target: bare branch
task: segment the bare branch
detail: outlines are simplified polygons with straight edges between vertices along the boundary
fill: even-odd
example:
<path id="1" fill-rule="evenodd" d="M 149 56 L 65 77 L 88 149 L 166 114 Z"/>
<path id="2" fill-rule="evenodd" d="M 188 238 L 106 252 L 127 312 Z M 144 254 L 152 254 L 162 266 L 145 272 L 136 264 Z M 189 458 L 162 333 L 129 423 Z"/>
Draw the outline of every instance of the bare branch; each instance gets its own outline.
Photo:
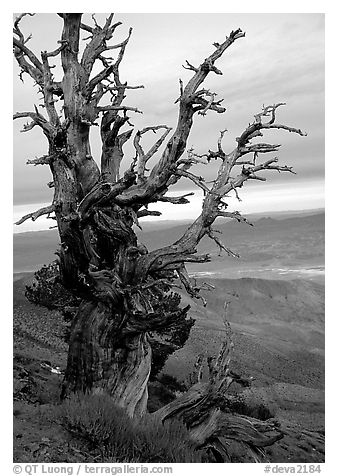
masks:
<path id="1" fill-rule="evenodd" d="M 224 250 L 228 255 L 233 257 L 240 258 L 240 255 L 234 252 L 228 248 L 224 246 L 222 242 L 220 240 L 215 233 L 217 232 L 220 233 L 222 232 L 215 230 L 210 227 L 208 228 L 207 234 L 218 246 L 220 250 Z"/>
<path id="2" fill-rule="evenodd" d="M 183 68 L 189 70 L 191 70 L 195 72 L 198 72 L 198 68 L 195 67 L 186 60 L 186 62 L 187 66 L 184 66 L 183 64 Z"/>
<path id="3" fill-rule="evenodd" d="M 201 176 L 197 177 L 197 176 L 191 173 L 181 169 L 177 169 L 175 173 L 175 175 L 187 178 L 191 180 L 193 182 L 199 187 L 206 193 L 209 193 L 210 191 L 208 187 L 204 184 L 205 181 L 203 177 Z"/>
<path id="4" fill-rule="evenodd" d="M 264 105 L 261 113 L 255 115 L 255 121 L 249 125 L 241 135 L 241 136 L 236 139 L 237 140 L 240 151 L 242 147 L 245 152 L 245 146 L 250 140 L 259 135 L 262 135 L 262 130 L 269 129 L 282 129 L 302 136 L 306 136 L 307 134 L 299 129 L 294 128 L 286 125 L 280 124 L 275 124 L 276 114 L 276 109 L 281 106 L 285 105 L 285 103 L 277 103 L 277 104 L 265 107 Z M 262 122 L 262 117 L 266 117 L 271 118 L 266 122 Z M 267 146 L 266 144 L 258 144 L 260 145 Z M 279 147 L 277 146 L 269 146 L 272 147 Z M 252 148 L 250 151 L 254 151 Z"/>
<path id="5" fill-rule="evenodd" d="M 198 114 L 201 115 L 205 116 L 207 111 L 211 108 L 214 103 L 214 101 L 216 93 L 206 93 L 210 98 L 206 105 L 203 109 L 204 110 L 199 111 Z M 224 112 L 223 110 L 222 112 Z"/>
<path id="6" fill-rule="evenodd" d="M 51 161 L 54 158 L 52 157 L 54 156 L 44 155 L 40 157 L 36 157 L 35 159 L 28 159 L 26 162 L 27 165 L 35 165 L 33 166 L 40 165 L 50 165 Z"/>
<path id="7" fill-rule="evenodd" d="M 20 77 L 22 81 L 22 73 L 25 72 L 28 74 L 41 86 L 43 85 L 43 70 L 41 63 L 36 56 L 26 45 L 31 36 L 30 34 L 26 39 L 20 29 L 19 24 L 23 17 L 27 15 L 33 16 L 35 14 L 26 13 L 20 14 L 16 19 L 15 18 L 13 32 L 17 36 L 13 38 L 14 55 L 21 69 Z"/>
<path id="8" fill-rule="evenodd" d="M 234 183 L 231 179 L 227 182 L 229 183 L 230 187 L 235 193 L 236 198 L 240 203 L 242 200 L 239 196 L 238 192 Z M 243 170 L 242 171 L 243 173 Z"/>
<path id="9" fill-rule="evenodd" d="M 237 220 L 240 223 L 245 223 L 251 226 L 253 226 L 253 224 L 247 220 L 248 219 L 244 217 L 237 211 L 231 212 L 219 211 L 218 216 L 226 218 L 229 218 Z"/>
<path id="10" fill-rule="evenodd" d="M 107 17 L 104 27 L 102 29 L 96 22 L 95 17 L 93 17 L 95 24 L 95 28 L 89 27 L 91 35 L 91 41 L 87 44 L 81 59 L 81 64 L 86 72 L 87 78 L 89 78 L 91 72 L 96 59 L 100 59 L 103 63 L 106 68 L 110 67 L 106 58 L 102 56 L 102 53 L 110 49 L 121 47 L 122 43 L 119 45 L 107 46 L 107 41 L 111 39 L 115 30 L 121 23 L 121 21 L 111 26 L 111 23 L 114 15 L 112 14 Z M 81 23 L 81 28 L 83 29 L 82 24 Z"/>
<path id="11" fill-rule="evenodd" d="M 207 154 L 208 159 L 212 154 L 217 157 L 222 157 L 222 162 L 219 167 L 217 175 L 210 190 L 205 190 L 206 194 L 204 200 L 201 214 L 192 224 L 182 236 L 174 245 L 181 247 L 186 250 L 195 249 L 202 237 L 209 233 L 210 227 L 218 216 L 232 217 L 225 212 L 221 212 L 221 208 L 226 204 L 221 199 L 233 190 L 240 201 L 237 189 L 241 187 L 248 180 L 265 180 L 256 172 L 267 170 L 274 170 L 280 172 L 289 172 L 294 173 L 291 167 L 277 165 L 277 159 L 273 158 L 263 163 L 254 165 L 243 166 L 240 174 L 233 178 L 230 174 L 238 159 L 249 151 L 254 152 L 254 159 L 253 164 L 256 164 L 257 152 L 269 152 L 277 149 L 279 145 L 261 143 L 253 145 L 248 144 L 252 137 L 265 128 L 281 128 L 279 124 L 275 124 L 270 118 L 269 123 L 263 123 L 256 120 L 255 124 L 250 124 L 243 134 L 237 140 L 238 145 L 231 153 L 225 154 L 221 148 L 220 141 L 222 137 L 219 139 L 217 152 Z M 274 122 L 275 119 L 275 111 L 278 105 L 263 109 L 264 114 L 271 114 Z M 282 125 L 282 129 L 294 132 L 300 135 L 305 135 L 301 130 Z M 195 177 L 188 176 L 189 172 L 181 172 L 177 171 L 177 173 L 187 176 L 195 182 L 199 187 L 201 185 L 200 181 Z M 217 238 L 213 233 L 212 237 L 217 243 Z"/>
<path id="12" fill-rule="evenodd" d="M 48 137 L 51 137 L 56 132 L 54 127 L 46 120 L 42 114 L 38 112 L 36 107 L 36 112 L 18 112 L 13 115 L 13 119 L 27 118 L 27 117 L 32 119 L 32 122 L 24 125 L 22 132 L 25 132 L 30 130 L 36 125 L 40 126 Z"/>
<path id="13" fill-rule="evenodd" d="M 228 38 L 223 43 L 218 45 L 215 51 L 207 58 L 202 63 L 194 72 L 193 76 L 184 88 L 181 82 L 181 95 L 179 99 L 180 109 L 176 129 L 167 144 L 160 160 L 153 168 L 146 183 L 140 183 L 131 191 L 127 191 L 118 198 L 119 203 L 124 204 L 135 203 L 139 200 L 150 200 L 154 192 L 162 190 L 168 182 L 174 176 L 178 161 L 184 152 L 193 121 L 193 117 L 196 112 L 202 111 L 206 108 L 221 113 L 225 111 L 224 107 L 220 106 L 220 101 L 214 101 L 210 104 L 203 96 L 207 91 L 198 89 L 211 71 L 216 73 L 214 65 L 215 61 L 221 57 L 225 50 L 239 38 L 243 37 L 244 33 L 239 29 L 231 32 Z"/>
<path id="14" fill-rule="evenodd" d="M 20 52 L 26 56 L 31 62 L 33 66 L 42 72 L 42 63 L 38 59 L 34 53 L 26 46 L 27 41 L 22 33 L 20 29 L 19 24 L 23 17 L 27 15 L 33 16 L 34 14 L 27 13 L 23 13 L 16 18 L 14 22 L 14 32 L 20 39 L 13 37 L 13 44 L 15 48 L 15 56 L 19 56 Z"/>
<path id="15" fill-rule="evenodd" d="M 157 211 L 150 210 L 146 209 L 142 209 L 137 212 L 137 217 L 139 218 L 147 216 L 161 216 L 162 214 L 161 212 Z"/>
<path id="16" fill-rule="evenodd" d="M 186 204 L 190 203 L 189 200 L 186 199 L 187 196 L 192 196 L 195 194 L 192 192 L 188 193 L 187 193 L 181 196 L 172 196 L 174 197 L 164 196 L 156 197 L 156 201 L 169 202 L 167 203 L 178 204 Z"/>
<path id="17" fill-rule="evenodd" d="M 34 212 L 28 214 L 24 216 L 18 221 L 14 224 L 19 225 L 26 221 L 26 220 L 31 219 L 32 221 L 36 221 L 39 217 L 43 215 L 47 215 L 49 218 L 49 215 L 55 211 L 55 207 L 53 204 L 46 207 L 44 207 Z"/>
<path id="18" fill-rule="evenodd" d="M 148 161 L 158 150 L 171 130 L 173 129 L 165 125 L 159 125 L 157 126 L 153 126 L 147 127 L 137 132 L 134 138 L 134 146 L 136 151 L 138 155 L 138 180 L 141 181 L 145 178 L 145 171 L 146 165 Z M 141 136 L 150 131 L 155 132 L 160 129 L 165 129 L 165 132 L 161 136 L 155 143 L 148 151 L 147 153 L 144 152 L 142 146 L 141 148 L 140 142 Z"/>
<path id="19" fill-rule="evenodd" d="M 144 89 L 144 85 L 129 86 L 127 83 L 123 83 L 125 84 L 117 85 L 112 85 L 106 86 L 106 89 L 111 91 L 123 89 L 125 90 L 128 89 L 134 90 L 135 89 Z"/>
<path id="20" fill-rule="evenodd" d="M 181 264 L 176 270 L 179 278 L 187 292 L 190 296 L 196 299 L 202 300 L 202 301 L 204 308 L 207 304 L 207 302 L 204 297 L 199 294 L 199 290 L 201 289 L 195 286 L 192 286 L 188 273 L 184 264 Z"/>
<path id="21" fill-rule="evenodd" d="M 220 105 L 223 100 L 215 101 L 213 99 L 215 94 L 211 94 L 211 99 L 207 100 L 205 98 L 198 96 L 197 97 L 193 99 L 193 103 L 198 105 L 193 108 L 194 112 L 198 111 L 198 113 L 204 116 L 208 110 L 212 110 L 218 113 L 224 113 L 226 110 L 226 108 L 221 106 Z"/>
<path id="22" fill-rule="evenodd" d="M 44 99 L 44 106 L 46 109 L 50 123 L 56 128 L 60 127 L 60 119 L 57 111 L 55 107 L 55 103 L 54 94 L 61 95 L 63 94 L 63 89 L 61 83 L 56 84 L 53 79 L 53 76 L 51 72 L 51 67 L 49 63 L 48 58 L 60 54 L 68 45 L 68 41 L 60 40 L 61 46 L 57 49 L 51 52 L 43 51 L 42 50 L 41 55 L 43 66 L 43 86 L 42 90 Z"/>
<path id="23" fill-rule="evenodd" d="M 36 14 L 32 13 L 21 13 L 15 18 L 14 23 L 14 29 L 20 38 L 20 39 L 24 40 L 24 38 L 19 27 L 19 24 L 23 17 L 27 16 L 33 16 Z"/>
<path id="24" fill-rule="evenodd" d="M 271 116 L 269 122 L 271 124 L 275 121 L 275 117 L 276 109 L 280 107 L 280 106 L 284 106 L 287 104 L 285 103 L 278 103 L 274 105 L 270 105 L 266 107 L 263 104 L 262 112 L 255 115 L 255 121 L 258 123 L 262 123 L 262 118 Z"/>
<path id="25" fill-rule="evenodd" d="M 227 129 L 223 129 L 225 130 L 220 131 L 220 136 L 217 142 L 217 147 L 218 145 L 217 151 L 213 151 L 209 150 L 207 154 L 198 155 L 194 153 L 193 155 L 199 157 L 206 157 L 207 162 L 211 162 L 211 159 L 215 159 L 215 160 L 219 158 L 224 161 L 227 157 L 227 155 L 224 151 L 222 147 L 222 142 L 225 132 L 227 132 Z"/>
<path id="26" fill-rule="evenodd" d="M 127 38 L 122 42 L 115 47 L 120 49 L 116 62 L 108 66 L 90 80 L 86 88 L 86 93 L 88 98 L 92 92 L 97 85 L 109 77 L 113 73 L 118 75 L 118 69 L 124 55 L 125 49 L 128 43 L 132 33 L 132 28 L 130 28 Z"/>
<path id="27" fill-rule="evenodd" d="M 224 136 L 224 135 L 227 131 L 227 129 L 225 129 L 220 131 L 220 136 L 218 140 L 218 151 L 221 155 L 225 153 L 224 152 L 222 148 L 222 140 Z"/>
<path id="28" fill-rule="evenodd" d="M 207 235 L 216 242 L 218 246 L 232 256 L 237 257 L 239 256 L 224 246 L 210 227 L 217 217 L 234 218 L 241 222 L 247 222 L 238 212 L 229 213 L 221 210 L 228 205 L 221 200 L 233 189 L 239 199 L 237 190 L 249 179 L 261 180 L 258 171 L 272 170 L 292 172 L 291 167 L 277 165 L 277 158 L 272 158 L 261 164 L 255 164 L 256 154 L 254 158 L 253 167 L 250 162 L 248 167 L 242 166 L 241 173 L 234 177 L 230 176 L 231 171 L 243 153 L 243 143 L 247 143 L 252 133 L 256 135 L 262 125 L 258 124 L 253 128 L 249 126 L 250 130 L 246 132 L 246 138 L 242 133 L 243 142 L 239 141 L 237 147 L 229 154 L 225 154 L 221 145 L 224 131 L 222 131 L 218 143 L 218 151 L 214 154 L 222 158 L 217 175 L 210 190 L 206 186 L 202 177 L 200 178 L 181 168 L 175 171 L 171 177 L 182 176 L 190 179 L 205 191 L 205 196 L 202 211 L 200 215 L 179 239 L 172 246 L 153 251 L 145 258 L 141 258 L 136 268 L 143 269 L 140 275 L 144 276 L 153 270 L 163 269 L 176 263 L 182 264 L 194 260 L 193 256 L 199 243 L 203 236 Z M 257 149 L 275 148 L 277 145 L 260 145 Z M 181 167 L 190 167 L 189 155 L 187 161 Z M 172 178 L 168 178 L 167 185 L 171 182 Z M 174 142 L 171 142 L 171 147 L 174 147 Z M 162 170 L 157 168 L 158 174 Z M 210 152 L 206 157 L 210 157 Z"/>
<path id="29" fill-rule="evenodd" d="M 50 57 L 54 57 L 61 53 L 62 50 L 68 46 L 68 42 L 65 40 L 59 40 L 58 43 L 61 43 L 61 46 L 50 52 L 45 51 L 41 52 L 41 56 L 48 58 Z"/>
<path id="30" fill-rule="evenodd" d="M 138 108 L 133 107 L 125 106 L 106 105 L 108 106 L 98 106 L 97 109 L 99 112 L 116 111 L 125 111 L 123 112 L 131 111 L 142 114 L 142 110 L 141 112 Z"/>
<path id="31" fill-rule="evenodd" d="M 180 96 L 175 100 L 174 104 L 178 103 L 183 95 L 184 89 L 184 85 L 182 80 L 180 78 L 179 80 Z"/>
<path id="32" fill-rule="evenodd" d="M 177 161 L 177 166 L 181 165 L 187 165 L 191 166 L 194 164 L 199 164 L 208 165 L 208 161 L 203 160 L 203 157 L 206 157 L 206 155 L 201 156 L 195 153 L 194 152 L 193 148 L 190 148 L 187 152 L 187 156 L 186 158 L 182 158 Z"/>

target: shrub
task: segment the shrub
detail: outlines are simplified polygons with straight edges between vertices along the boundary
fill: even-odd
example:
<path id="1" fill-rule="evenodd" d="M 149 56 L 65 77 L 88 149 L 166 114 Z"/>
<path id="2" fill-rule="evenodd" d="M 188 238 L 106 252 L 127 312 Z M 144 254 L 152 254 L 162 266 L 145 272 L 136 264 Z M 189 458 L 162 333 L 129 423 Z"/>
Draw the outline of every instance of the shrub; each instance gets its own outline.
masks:
<path id="1" fill-rule="evenodd" d="M 88 449 L 94 457 L 99 453 L 102 461 L 109 462 L 165 462 L 169 463 L 180 462 L 201 462 L 200 454 L 194 451 L 187 429 L 182 423 L 175 421 L 166 422 L 162 424 L 154 415 L 147 415 L 138 420 L 130 419 L 123 410 L 115 405 L 107 395 L 78 394 L 71 397 L 60 405 L 59 416 L 62 425 L 75 436 L 83 439 L 88 444 Z"/>
<path id="2" fill-rule="evenodd" d="M 112 431 L 116 431 L 120 427 L 128 430 L 130 426 L 130 422 L 125 412 L 118 407 L 112 404 L 110 400 L 104 396 L 98 395 L 92 396 L 88 394 L 85 395 L 77 394 L 64 401 L 60 408 L 61 412 L 61 421 L 70 433 L 86 439 L 90 446 L 94 447 L 106 444 L 111 437 Z"/>
<path id="3" fill-rule="evenodd" d="M 147 407 L 149 413 L 152 413 L 174 400 L 176 397 L 175 393 L 174 393 L 159 381 L 150 381 L 148 384 L 148 400 Z"/>
<path id="4" fill-rule="evenodd" d="M 143 462 L 157 462 L 186 463 L 201 462 L 200 454 L 194 451 L 193 445 L 189 438 L 189 434 L 185 425 L 179 421 L 175 420 L 171 420 L 162 424 L 154 415 L 146 415 L 140 422 L 137 433 L 137 437 L 138 461 Z"/>
<path id="5" fill-rule="evenodd" d="M 169 374 L 161 374 L 158 378 L 157 380 L 162 384 L 169 390 L 175 393 L 176 392 L 183 392 L 187 391 L 187 387 L 186 387 L 185 383 L 179 381 L 176 377 Z"/>
<path id="6" fill-rule="evenodd" d="M 27 285 L 26 288 L 25 295 L 29 301 L 35 304 L 43 306 L 49 309 L 58 309 L 67 313 L 69 309 L 76 309 L 79 304 L 79 300 L 59 282 L 59 266 L 58 261 L 54 261 L 47 265 L 43 265 L 41 269 L 35 272 L 32 285 Z"/>
<path id="7" fill-rule="evenodd" d="M 222 402 L 220 402 L 220 407 L 222 411 L 235 413 L 265 421 L 275 416 L 271 409 L 262 403 L 259 403 L 255 401 L 248 401 L 239 394 L 234 395 L 229 395 L 223 398 Z"/>

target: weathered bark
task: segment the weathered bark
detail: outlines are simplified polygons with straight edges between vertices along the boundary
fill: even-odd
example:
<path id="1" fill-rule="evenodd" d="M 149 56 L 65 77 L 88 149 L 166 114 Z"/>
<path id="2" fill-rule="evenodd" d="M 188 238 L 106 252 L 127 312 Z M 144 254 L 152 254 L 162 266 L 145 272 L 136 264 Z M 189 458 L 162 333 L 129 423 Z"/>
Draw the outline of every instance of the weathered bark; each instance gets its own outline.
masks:
<path id="1" fill-rule="evenodd" d="M 76 175 L 78 188 L 77 198 L 80 199 L 88 193 L 97 182 L 99 178 L 99 170 L 91 154 L 89 138 L 90 125 L 95 121 L 96 116 L 83 94 L 83 90 L 86 85 L 87 75 L 78 60 L 81 14 L 64 14 L 64 27 L 61 40 L 66 45 L 61 52 L 61 57 L 64 74 L 62 82 L 62 87 L 64 98 L 64 110 L 65 120 L 68 125 L 67 130 L 67 148 L 68 160 L 73 167 Z"/>
<path id="2" fill-rule="evenodd" d="M 115 312 L 110 306 L 100 302 L 90 302 L 84 301 L 80 306 L 72 325 L 67 366 L 63 391 L 63 398 L 70 392 L 89 391 L 96 393 L 105 392 L 110 394 L 115 403 L 125 408 L 130 417 L 141 415 L 146 411 L 147 401 L 147 384 L 151 368 L 151 350 L 146 333 L 121 336 L 120 330 L 124 320 L 128 318 L 119 309 Z"/>

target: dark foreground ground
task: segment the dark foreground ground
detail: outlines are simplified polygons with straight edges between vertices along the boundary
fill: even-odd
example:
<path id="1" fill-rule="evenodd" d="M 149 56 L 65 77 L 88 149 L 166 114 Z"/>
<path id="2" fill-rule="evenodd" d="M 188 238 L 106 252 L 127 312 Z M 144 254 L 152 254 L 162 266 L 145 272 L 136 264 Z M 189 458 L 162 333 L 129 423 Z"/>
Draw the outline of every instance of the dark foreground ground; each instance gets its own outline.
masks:
<path id="1" fill-rule="evenodd" d="M 216 353 L 222 340 L 223 328 L 221 310 L 225 298 L 231 302 L 228 317 L 233 327 L 235 348 L 232 366 L 233 370 L 246 376 L 254 377 L 252 388 L 244 390 L 242 396 L 250 405 L 263 404 L 280 422 L 286 436 L 266 451 L 271 462 L 324 462 L 324 450 L 324 287 L 318 283 L 301 280 L 283 281 L 247 278 L 243 279 L 207 279 L 216 287 L 208 297 L 209 305 L 206 309 L 191 301 L 191 313 L 196 322 L 186 346 L 170 357 L 163 371 L 183 382 L 189 373 L 197 355 L 207 349 L 211 355 Z M 31 280 L 31 274 L 15 274 L 14 281 L 14 462 L 68 462 L 89 461 L 82 444 L 61 427 L 56 417 L 63 374 L 51 373 L 51 368 L 60 367 L 61 371 L 65 368 L 67 347 L 63 337 L 66 327 L 59 313 L 28 303 L 24 295 L 25 284 Z M 166 389 L 157 382 L 150 385 L 150 408 L 161 406 L 161 392 L 165 395 Z"/>

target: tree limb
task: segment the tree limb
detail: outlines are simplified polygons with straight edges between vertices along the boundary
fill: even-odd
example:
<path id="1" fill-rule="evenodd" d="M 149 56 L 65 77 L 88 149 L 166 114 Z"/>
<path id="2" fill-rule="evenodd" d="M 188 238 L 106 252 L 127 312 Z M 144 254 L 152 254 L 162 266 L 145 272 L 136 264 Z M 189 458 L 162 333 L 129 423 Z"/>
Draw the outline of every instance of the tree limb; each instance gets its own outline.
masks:
<path id="1" fill-rule="evenodd" d="M 157 126 L 153 126 L 147 127 L 137 132 L 134 138 L 134 146 L 136 151 L 138 155 L 138 181 L 144 180 L 145 174 L 145 170 L 147 162 L 158 150 L 171 130 L 173 129 L 165 125 L 159 125 Z M 140 144 L 140 140 L 142 135 L 150 131 L 155 132 L 160 129 L 165 129 L 165 132 L 161 136 L 155 143 L 148 151 L 147 153 L 144 152 L 142 147 Z"/>
<path id="2" fill-rule="evenodd" d="M 50 165 L 51 161 L 53 158 L 53 156 L 45 155 L 41 156 L 34 159 L 28 159 L 26 162 L 27 165 L 35 165 L 33 166 L 40 165 Z"/>
<path id="3" fill-rule="evenodd" d="M 46 207 L 44 207 L 34 212 L 28 214 L 24 216 L 14 224 L 19 225 L 26 221 L 26 220 L 31 219 L 32 221 L 36 221 L 40 216 L 44 215 L 48 215 L 48 216 L 53 212 L 55 211 L 55 204 L 54 206 L 53 204 Z"/>
<path id="4" fill-rule="evenodd" d="M 22 19 L 27 15 L 34 16 L 34 14 L 28 13 L 23 13 L 15 18 L 13 32 L 17 36 L 13 38 L 14 55 L 21 69 L 20 78 L 22 81 L 22 73 L 26 72 L 38 85 L 43 86 L 43 69 L 41 63 L 36 56 L 26 45 L 29 40 L 31 36 L 25 38 L 21 30 L 19 25 Z"/>
<path id="5" fill-rule="evenodd" d="M 225 108 L 221 107 L 217 101 L 210 103 L 202 96 L 210 92 L 206 90 L 197 91 L 210 72 L 217 72 L 214 64 L 230 46 L 238 39 L 244 36 L 244 34 L 240 29 L 232 31 L 223 43 L 218 45 L 215 51 L 207 58 L 202 63 L 199 67 L 193 69 L 194 74 L 182 91 L 179 101 L 179 114 L 176 129 L 168 142 L 160 160 L 153 168 L 148 178 L 147 182 L 141 184 L 126 192 L 118 198 L 122 204 L 135 203 L 142 197 L 142 201 L 149 197 L 155 192 L 162 189 L 175 171 L 177 162 L 185 150 L 187 140 L 192 126 L 193 116 L 196 112 L 203 110 L 207 107 L 218 112 L 224 112 Z"/>
<path id="6" fill-rule="evenodd" d="M 213 230 L 210 226 L 206 234 L 217 244 L 220 250 L 224 250 L 228 255 L 236 258 L 240 258 L 240 255 L 234 252 L 228 248 L 224 246 L 222 242 L 220 240 L 215 233 L 217 232 L 217 230 Z"/>
<path id="7" fill-rule="evenodd" d="M 236 220 L 240 223 L 245 223 L 251 226 L 253 226 L 253 224 L 247 220 L 248 219 L 244 217 L 237 211 L 231 212 L 219 211 L 218 216 L 226 218 L 231 218 Z"/>
<path id="8" fill-rule="evenodd" d="M 113 73 L 117 71 L 120 64 L 122 60 L 124 55 L 125 49 L 128 43 L 132 33 L 132 28 L 130 28 L 127 38 L 116 47 L 120 49 L 116 62 L 110 65 L 105 68 L 90 80 L 86 88 L 86 95 L 89 97 L 92 92 L 97 85 L 109 77 Z"/>
<path id="9" fill-rule="evenodd" d="M 174 174 L 180 177 L 184 177 L 189 179 L 193 182 L 205 192 L 203 193 L 208 193 L 210 192 L 209 188 L 205 185 L 205 181 L 203 177 L 201 176 L 198 177 L 190 172 L 178 168 Z"/>
<path id="10" fill-rule="evenodd" d="M 137 211 L 137 217 L 139 218 L 147 216 L 161 216 L 162 214 L 161 212 L 157 211 L 150 210 L 144 209 Z"/>
<path id="11" fill-rule="evenodd" d="M 37 69 L 41 71 L 42 73 L 43 69 L 43 68 L 42 64 L 31 50 L 24 44 L 17 39 L 13 37 L 13 44 L 17 49 L 21 51 L 21 53 L 25 55 L 31 62 L 35 67 Z M 20 53 L 16 53 L 17 55 Z"/>
<path id="12" fill-rule="evenodd" d="M 248 179 L 257 180 L 263 179 L 256 172 L 267 170 L 275 170 L 279 172 L 289 172 L 293 173 L 292 167 L 277 165 L 277 158 L 270 159 L 263 163 L 247 167 L 243 166 L 241 172 L 233 179 L 230 174 L 238 159 L 247 152 L 247 143 L 251 140 L 252 136 L 262 129 L 269 128 L 281 128 L 279 124 L 275 124 L 275 112 L 278 105 L 264 108 L 263 113 L 268 114 L 272 116 L 268 123 L 264 123 L 260 122 L 261 115 L 254 124 L 250 124 L 237 141 L 238 145 L 231 153 L 225 154 L 221 148 L 220 141 L 223 135 L 222 132 L 218 144 L 218 156 L 222 155 L 222 162 L 219 167 L 217 175 L 210 190 L 206 187 L 202 186 L 206 194 L 203 202 L 202 211 L 198 218 L 190 226 L 182 236 L 173 246 L 178 247 L 187 253 L 196 248 L 198 243 L 205 235 L 210 233 L 210 228 L 215 219 L 219 216 L 235 217 L 235 214 L 231 216 L 221 211 L 223 207 L 228 205 L 221 200 L 233 189 L 237 195 L 237 188 L 240 188 Z M 191 176 L 189 172 L 180 172 L 176 172 L 194 181 L 196 185 L 201 186 L 199 179 Z M 302 135 L 306 135 L 300 130 L 284 125 L 282 129 Z M 277 147 L 269 145 L 266 147 L 259 144 L 254 149 L 255 152 L 264 150 L 268 147 L 271 149 Z M 216 239 L 213 234 L 212 239 Z"/>
<path id="13" fill-rule="evenodd" d="M 18 112 L 13 115 L 13 119 L 27 118 L 27 117 L 32 119 L 32 122 L 24 125 L 22 132 L 30 131 L 36 125 L 40 126 L 47 137 L 52 137 L 56 132 L 55 128 L 46 120 L 42 114 L 38 112 L 36 107 L 36 112 Z"/>
<path id="14" fill-rule="evenodd" d="M 156 201 L 169 202 L 167 203 L 178 204 L 186 204 L 190 203 L 188 199 L 185 197 L 192 196 L 195 194 L 192 192 L 189 193 L 187 193 L 181 196 L 162 196 L 156 197 Z"/>
<path id="15" fill-rule="evenodd" d="M 182 283 L 188 294 L 193 298 L 202 300 L 202 301 L 204 308 L 207 304 L 207 303 L 206 299 L 199 293 L 200 289 L 196 286 L 192 286 L 187 270 L 184 264 L 181 264 L 180 266 L 176 268 L 176 271 L 180 280 Z"/>
<path id="16" fill-rule="evenodd" d="M 98 106 L 97 109 L 99 112 L 116 111 L 125 111 L 123 112 L 131 111 L 142 114 L 142 110 L 141 112 L 138 108 L 127 106 L 120 106 L 112 105 L 108 105 L 106 106 Z"/>

